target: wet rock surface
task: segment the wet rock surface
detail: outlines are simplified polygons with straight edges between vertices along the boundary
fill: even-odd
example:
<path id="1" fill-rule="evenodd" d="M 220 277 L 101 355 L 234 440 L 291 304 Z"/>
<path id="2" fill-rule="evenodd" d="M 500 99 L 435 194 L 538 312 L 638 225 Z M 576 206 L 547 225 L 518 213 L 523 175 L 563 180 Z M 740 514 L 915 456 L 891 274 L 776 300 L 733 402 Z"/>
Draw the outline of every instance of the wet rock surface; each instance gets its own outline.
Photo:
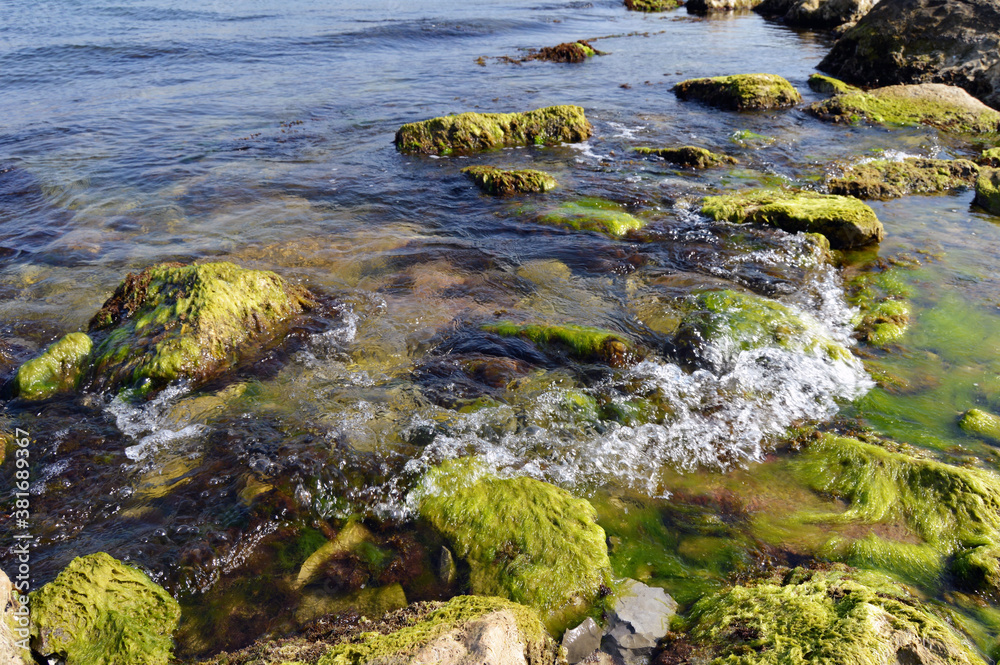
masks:
<path id="1" fill-rule="evenodd" d="M 876 4 L 879 0 L 764 0 L 754 8 L 756 12 L 766 17 L 780 19 L 789 25 L 816 28 L 834 28 L 846 25 L 852 25 L 866 15 Z"/>
<path id="2" fill-rule="evenodd" d="M 658 643 L 669 632 L 671 621 L 678 609 L 678 603 L 660 588 L 650 587 L 635 580 L 627 580 L 620 588 L 610 615 L 603 645 L 604 650 L 627 665 L 641 665 L 647 663 Z"/>
<path id="3" fill-rule="evenodd" d="M 916 194 L 941 192 L 963 187 L 971 187 L 979 174 L 979 166 L 968 160 L 950 160 L 915 158 L 907 158 L 903 160 L 877 160 L 855 165 L 846 170 L 842 177 L 831 179 L 828 184 L 831 193 L 866 199 L 888 200 L 912 193 Z"/>
<path id="4" fill-rule="evenodd" d="M 686 80 L 675 85 L 672 89 L 681 100 L 697 100 L 709 105 L 729 110 L 741 111 L 774 109 L 790 107 L 802 101 L 801 95 L 787 80 L 779 76 L 770 74 L 743 74 L 708 78 Z"/>

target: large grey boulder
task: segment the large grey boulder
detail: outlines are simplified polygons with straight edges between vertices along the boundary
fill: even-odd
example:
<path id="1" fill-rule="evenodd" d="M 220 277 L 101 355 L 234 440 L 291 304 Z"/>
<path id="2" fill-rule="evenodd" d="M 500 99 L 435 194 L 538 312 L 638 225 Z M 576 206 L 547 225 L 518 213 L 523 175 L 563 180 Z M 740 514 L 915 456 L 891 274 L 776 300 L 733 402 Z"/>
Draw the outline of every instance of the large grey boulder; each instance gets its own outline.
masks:
<path id="1" fill-rule="evenodd" d="M 878 0 L 765 0 L 755 7 L 756 12 L 766 17 L 779 18 L 789 25 L 818 28 L 833 28 L 855 23 L 868 13 L 875 5 Z"/>
<path id="2" fill-rule="evenodd" d="M 879 4 L 842 36 L 819 65 L 819 69 L 851 83 L 868 86 L 934 82 L 958 86 L 996 109 L 1000 106 L 1000 0 L 882 0 Z"/>
<path id="3" fill-rule="evenodd" d="M 602 645 L 602 649 L 615 656 L 627 665 L 646 665 L 658 641 L 664 637 L 669 630 L 671 618 L 676 614 L 678 603 L 662 589 L 648 586 L 632 579 L 624 585 L 616 600 Z"/>

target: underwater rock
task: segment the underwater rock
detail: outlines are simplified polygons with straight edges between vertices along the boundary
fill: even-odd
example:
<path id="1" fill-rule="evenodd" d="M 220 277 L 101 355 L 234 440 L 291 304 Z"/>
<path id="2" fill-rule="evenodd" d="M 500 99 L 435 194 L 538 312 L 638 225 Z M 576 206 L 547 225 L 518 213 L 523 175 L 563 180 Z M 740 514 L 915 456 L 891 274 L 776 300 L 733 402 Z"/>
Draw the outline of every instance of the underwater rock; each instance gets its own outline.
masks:
<path id="1" fill-rule="evenodd" d="M 29 633 L 29 614 L 27 605 L 21 603 L 19 599 L 24 598 L 13 586 L 6 574 L 0 569 L 0 665 L 23 665 L 28 662 L 34 662 L 31 658 L 27 640 Z"/>
<path id="2" fill-rule="evenodd" d="M 936 665 L 983 665 L 984 661 L 931 605 L 920 603 L 902 586 L 882 575 L 834 566 L 831 570 L 779 569 L 769 577 L 727 589 L 699 600 L 688 615 L 688 641 L 704 655 L 704 661 L 745 664 L 866 663 L 885 665 L 911 664 Z"/>
<path id="3" fill-rule="evenodd" d="M 564 632 L 561 643 L 562 647 L 566 650 L 566 658 L 569 665 L 574 665 L 589 656 L 601 646 L 603 631 L 593 618 L 587 617 L 581 624 Z"/>
<path id="4" fill-rule="evenodd" d="M 657 12 L 670 10 L 678 7 L 683 3 L 679 0 L 624 0 L 624 5 L 628 10 L 648 12 Z"/>
<path id="5" fill-rule="evenodd" d="M 600 362 L 616 367 L 626 366 L 636 359 L 636 354 L 625 338 L 614 332 L 597 328 L 574 325 L 521 324 L 502 322 L 483 326 L 483 330 L 505 337 L 523 337 L 542 347 L 555 347 L 567 350 L 572 356 L 581 360 Z"/>
<path id="6" fill-rule="evenodd" d="M 870 12 L 840 38 L 820 64 L 819 69 L 850 82 L 868 86 L 917 83 L 942 83 L 963 88 L 991 106 L 1000 108 L 1000 61 L 995 57 L 1000 45 L 1000 4 L 993 0 L 963 0 L 942 5 L 936 0 L 881 0 Z"/>
<path id="7" fill-rule="evenodd" d="M 871 208 L 854 198 L 834 195 L 825 195 L 807 191 L 795 192 L 760 189 L 732 194 L 704 198 L 701 213 L 716 220 L 724 220 L 736 223 L 751 223 L 775 226 L 789 232 L 819 233 L 826 236 L 833 248 L 842 249 L 862 246 L 883 240 L 884 228 Z"/>
<path id="8" fill-rule="evenodd" d="M 395 134 L 395 145 L 399 151 L 433 155 L 446 155 L 455 152 L 467 152 L 525 145 L 546 145 L 584 141 L 594 133 L 581 107 L 564 105 L 544 108 L 522 113 L 466 113 L 441 117 L 403 125 Z"/>
<path id="9" fill-rule="evenodd" d="M 89 335 L 73 332 L 49 347 L 43 355 L 22 365 L 16 381 L 22 397 L 39 400 L 61 390 L 68 390 L 86 385 L 112 390 L 129 387 L 145 395 L 181 378 L 201 383 L 237 365 L 245 356 L 280 339 L 292 318 L 312 306 L 307 290 L 289 284 L 273 272 L 244 269 L 230 263 L 210 263 L 198 265 L 163 264 L 128 276 L 90 322 Z"/>
<path id="10" fill-rule="evenodd" d="M 898 341 L 908 329 L 911 313 L 911 306 L 905 299 L 910 295 L 910 291 L 900 279 L 897 268 L 878 271 L 860 273 L 851 279 L 848 285 L 849 301 L 858 311 L 851 321 L 859 338 L 874 346 L 883 346 Z"/>
<path id="11" fill-rule="evenodd" d="M 97 553 L 74 559 L 56 578 L 31 595 L 31 647 L 43 656 L 62 659 L 67 665 L 165 665 L 170 661 L 173 644 L 171 636 L 180 619 L 180 606 L 170 595 L 141 572 L 123 564 L 106 553 Z"/>
<path id="12" fill-rule="evenodd" d="M 363 544 L 374 544 L 374 538 L 369 530 L 357 522 L 349 522 L 337 535 L 334 539 L 327 542 L 309 556 L 301 566 L 292 587 L 299 589 L 314 582 L 322 576 L 324 567 L 328 565 L 331 559 L 340 554 L 359 550 Z"/>
<path id="13" fill-rule="evenodd" d="M 565 63 L 578 63 L 583 62 L 588 58 L 597 55 L 603 55 L 604 53 L 596 49 L 587 41 L 582 40 L 574 42 L 563 43 L 553 47 L 545 47 L 523 59 L 524 61 L 537 60 Z"/>
<path id="14" fill-rule="evenodd" d="M 1000 592 L 1000 547 L 992 545 L 985 545 L 959 553 L 953 561 L 950 570 L 957 580 L 960 587 L 976 592 L 984 592 L 996 597 Z"/>
<path id="15" fill-rule="evenodd" d="M 897 85 L 879 88 L 865 92 L 845 92 L 823 101 L 812 104 L 805 110 L 821 119 L 837 123 L 856 124 L 862 122 L 893 126 L 916 126 L 922 124 L 946 131 L 966 133 L 987 133 L 997 131 L 1000 126 L 1000 113 L 979 101 L 960 88 L 936 83 L 928 83 L 917 85 Z"/>
<path id="16" fill-rule="evenodd" d="M 993 214 L 1000 215 L 1000 169 L 984 168 L 981 172 L 975 183 L 975 193 L 974 203 Z"/>
<path id="17" fill-rule="evenodd" d="M 632 148 L 636 153 L 647 155 L 656 155 L 668 162 L 682 166 L 701 169 L 728 164 L 737 164 L 738 160 L 730 156 L 712 152 L 704 148 L 688 146 L 673 148 L 660 148 L 642 147 Z"/>
<path id="18" fill-rule="evenodd" d="M 777 75 L 765 74 L 744 74 L 709 78 L 689 79 L 676 84 L 672 89 L 681 100 L 694 99 L 709 105 L 725 109 L 742 111 L 783 108 L 792 106 L 802 101 L 801 95 L 787 80 Z"/>
<path id="19" fill-rule="evenodd" d="M 988 439 L 994 443 L 1000 443 L 1000 416 L 979 409 L 973 408 L 965 412 L 959 421 L 959 427 L 964 431 L 970 434 Z"/>
<path id="20" fill-rule="evenodd" d="M 592 197 L 586 197 L 567 202 L 539 216 L 536 221 L 541 224 L 565 227 L 575 230 L 594 231 L 618 238 L 630 231 L 641 229 L 647 222 L 624 211 L 623 207 L 610 201 Z"/>
<path id="21" fill-rule="evenodd" d="M 818 74 L 811 74 L 808 80 L 808 85 L 813 91 L 826 94 L 835 94 L 859 91 L 861 90 L 835 78 Z"/>
<path id="22" fill-rule="evenodd" d="M 714 12 L 722 12 L 752 9 L 760 4 L 761 0 L 688 0 L 686 7 L 689 14 L 706 14 Z"/>
<path id="23" fill-rule="evenodd" d="M 563 628 L 575 620 L 579 621 L 611 588 L 613 578 L 603 529 L 596 524 L 596 512 L 590 504 L 553 485 L 525 477 L 503 479 L 484 471 L 473 458 L 446 462 L 428 473 L 410 499 L 418 508 L 420 517 L 448 540 L 453 552 L 469 565 L 471 591 L 478 595 L 501 596 L 536 609 L 549 628 Z"/>
<path id="24" fill-rule="evenodd" d="M 765 17 L 782 19 L 788 25 L 811 28 L 834 28 L 848 24 L 854 24 L 869 12 L 879 0 L 764 0 L 754 10 Z"/>
<path id="25" fill-rule="evenodd" d="M 555 188 L 559 185 L 554 178 L 545 172 L 530 169 L 518 170 L 504 170 L 488 166 L 470 166 L 460 170 L 471 178 L 481 190 L 493 195 L 509 195 L 519 193 L 541 193 Z"/>
<path id="26" fill-rule="evenodd" d="M 953 160 L 921 158 L 907 158 L 903 160 L 876 160 L 853 165 L 839 178 L 831 179 L 828 183 L 831 193 L 865 199 L 887 200 L 909 194 L 920 194 L 946 191 L 972 185 L 979 173 L 979 167 L 969 160 L 959 159 Z"/>
<path id="27" fill-rule="evenodd" d="M 609 616 L 609 624 L 606 633 L 606 649 L 627 665 L 643 665 L 648 662 L 651 654 L 658 641 L 666 635 L 670 627 L 670 623 L 677 610 L 678 603 L 660 588 L 648 586 L 635 580 L 628 580 L 620 588 Z"/>
<path id="28" fill-rule="evenodd" d="M 305 625 L 325 615 L 342 613 L 353 610 L 362 616 L 377 617 L 407 606 L 406 594 L 399 582 L 381 587 L 363 588 L 346 595 L 325 593 L 321 591 L 308 591 L 303 594 L 295 613 L 296 622 L 300 625 Z"/>

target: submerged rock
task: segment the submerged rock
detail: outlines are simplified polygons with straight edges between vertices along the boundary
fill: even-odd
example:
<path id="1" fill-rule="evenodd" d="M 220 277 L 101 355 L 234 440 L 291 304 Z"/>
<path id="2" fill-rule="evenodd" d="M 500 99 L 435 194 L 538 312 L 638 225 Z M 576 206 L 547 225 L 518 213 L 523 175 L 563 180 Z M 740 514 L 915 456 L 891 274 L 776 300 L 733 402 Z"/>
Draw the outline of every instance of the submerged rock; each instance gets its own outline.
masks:
<path id="1" fill-rule="evenodd" d="M 518 170 L 504 170 L 493 167 L 477 165 L 463 168 L 461 172 L 468 175 L 482 191 L 494 195 L 509 195 L 519 193 L 541 193 L 555 188 L 558 184 L 554 178 L 545 172 L 530 169 Z"/>
<path id="2" fill-rule="evenodd" d="M 814 103 L 807 108 L 808 112 L 824 120 L 840 123 L 856 124 L 862 122 L 894 126 L 916 126 L 922 124 L 946 131 L 969 133 L 985 133 L 997 131 L 1000 126 L 1000 113 L 988 107 L 960 88 L 946 85 L 929 83 L 917 85 L 898 85 L 879 88 L 866 92 L 844 92 L 824 101 Z"/>
<path id="3" fill-rule="evenodd" d="M 992 167 L 1000 167 L 1000 148 L 991 148 L 983 151 L 977 161 L 980 165 Z"/>
<path id="4" fill-rule="evenodd" d="M 475 460 L 448 461 L 428 473 L 412 498 L 418 507 L 420 517 L 448 540 L 454 553 L 469 564 L 471 589 L 476 595 L 502 596 L 536 609 L 548 627 L 561 628 L 580 618 L 611 589 L 612 577 L 604 531 L 596 522 L 596 512 L 590 504 L 553 485 L 525 477 L 502 479 L 483 470 Z"/>
<path id="5" fill-rule="evenodd" d="M 835 94 L 851 92 L 860 92 L 859 88 L 848 84 L 835 78 L 819 74 L 811 74 L 808 80 L 808 85 L 813 91 L 826 94 Z"/>
<path id="6" fill-rule="evenodd" d="M 704 148 L 691 146 L 684 146 L 675 148 L 662 148 L 640 147 L 632 149 L 637 153 L 645 155 L 654 155 L 660 157 L 668 162 L 682 166 L 702 169 L 716 166 L 737 164 L 738 160 L 730 156 L 712 152 Z"/>
<path id="7" fill-rule="evenodd" d="M 734 194 L 704 198 L 701 212 L 715 220 L 724 220 L 736 223 L 751 223 L 775 226 L 789 232 L 819 233 L 827 237 L 832 248 L 840 249 L 857 247 L 881 241 L 884 235 L 883 226 L 871 208 L 858 200 L 850 197 L 820 194 L 808 191 L 792 192 L 777 190 L 753 190 Z"/>
<path id="8" fill-rule="evenodd" d="M 609 617 L 609 624 L 606 633 L 606 650 L 628 665 L 645 665 L 657 644 L 669 631 L 671 620 L 676 613 L 678 605 L 674 599 L 659 588 L 648 586 L 635 580 L 627 580 L 620 589 Z"/>
<path id="9" fill-rule="evenodd" d="M 583 62 L 588 58 L 597 55 L 603 55 L 604 53 L 596 49 L 587 41 L 581 40 L 575 42 L 563 43 L 553 47 L 546 47 L 528 56 L 523 60 L 543 60 L 552 62 L 571 63 L 578 63 Z"/>
<path id="10" fill-rule="evenodd" d="M 606 234 L 613 237 L 620 237 L 631 231 L 641 229 L 647 222 L 626 212 L 622 206 L 607 200 L 591 197 L 586 197 L 565 203 L 539 216 L 536 221 L 541 224 L 559 226 L 577 230 L 592 231 Z"/>
<path id="11" fill-rule="evenodd" d="M 979 409 L 973 408 L 964 413 L 958 423 L 960 428 L 967 433 L 985 438 L 994 443 L 1000 443 L 1000 416 Z"/>
<path id="12" fill-rule="evenodd" d="M 589 656 L 600 648 L 603 631 L 593 618 L 587 617 L 581 624 L 564 632 L 561 643 L 566 652 L 566 658 L 569 665 L 575 665 Z"/>
<path id="13" fill-rule="evenodd" d="M 943 5 L 937 0 L 882 0 L 857 25 L 842 36 L 819 65 L 819 69 L 856 84 L 870 86 L 917 83 L 942 83 L 961 87 L 993 107 L 1000 107 L 1000 61 L 995 57 L 1000 45 L 1000 5 L 994 0 L 961 0 Z"/>
<path id="14" fill-rule="evenodd" d="M 678 7 L 683 3 L 679 0 L 624 0 L 624 6 L 628 9 L 633 11 L 654 12 L 667 11 Z"/>
<path id="15" fill-rule="evenodd" d="M 1000 169 L 984 168 L 977 179 L 975 185 L 975 189 L 976 193 L 974 203 L 994 214 L 1000 215 Z"/>
<path id="16" fill-rule="evenodd" d="M 744 74 L 736 75 L 684 80 L 671 88 L 680 99 L 693 99 L 720 108 L 739 111 L 784 108 L 792 106 L 802 101 L 801 95 L 787 80 L 777 75 L 765 74 Z"/>
<path id="17" fill-rule="evenodd" d="M 467 152 L 525 145 L 547 145 L 565 142 L 579 142 L 588 139 L 594 131 L 585 117 L 583 108 L 576 106 L 552 106 L 523 113 L 466 113 L 434 118 L 425 121 L 405 124 L 396 132 L 395 145 L 399 151 L 435 155 L 446 155 L 455 152 Z"/>
<path id="18" fill-rule="evenodd" d="M 56 578 L 31 596 L 31 626 L 32 648 L 43 656 L 60 659 L 68 665 L 165 665 L 170 661 L 173 643 L 171 637 L 180 619 L 180 609 L 177 602 L 143 573 L 125 565 L 103 552 L 74 559 Z"/>
<path id="19" fill-rule="evenodd" d="M 814 28 L 833 28 L 857 22 L 873 8 L 879 0 L 764 0 L 756 7 L 755 12 L 767 17 L 779 18 L 789 25 Z"/>
<path id="20" fill-rule="evenodd" d="M 972 185 L 979 173 L 979 167 L 971 161 L 962 159 L 952 160 L 921 158 L 909 158 L 902 160 L 876 160 L 854 165 L 848 169 L 842 177 L 829 180 L 830 193 L 866 199 L 887 200 L 909 194 L 920 194 L 946 191 Z"/>
<path id="21" fill-rule="evenodd" d="M 616 367 L 628 365 L 634 360 L 637 354 L 625 338 L 614 332 L 598 328 L 574 325 L 518 324 L 510 322 L 503 322 L 483 326 L 483 330 L 505 337 L 522 337 L 542 347 L 554 347 L 565 350 L 572 356 L 580 360 L 600 362 Z"/>
<path id="22" fill-rule="evenodd" d="M 230 263 L 211 263 L 196 265 L 163 264 L 128 276 L 90 322 L 89 335 L 73 332 L 49 347 L 43 355 L 22 365 L 16 381 L 20 395 L 28 399 L 38 399 L 86 385 L 113 390 L 127 387 L 147 394 L 181 378 L 201 382 L 235 366 L 249 354 L 278 340 L 286 331 L 291 319 L 312 305 L 306 290 L 289 284 L 273 272 L 244 269 Z"/>
<path id="23" fill-rule="evenodd" d="M 857 313 L 851 320 L 859 338 L 874 346 L 883 346 L 898 341 L 909 327 L 911 308 L 906 299 L 910 294 L 909 290 L 899 278 L 897 268 L 875 272 L 863 272 L 849 281 L 849 303 L 857 309 Z"/>
<path id="24" fill-rule="evenodd" d="M 904 588 L 883 575 L 840 568 L 823 571 L 798 568 L 777 571 L 770 577 L 730 588 L 702 599 L 695 604 L 688 617 L 690 643 L 704 653 L 705 661 L 746 664 L 867 663 L 883 665 L 911 664 L 938 665 L 982 665 L 984 661 L 932 606 L 919 603 Z"/>

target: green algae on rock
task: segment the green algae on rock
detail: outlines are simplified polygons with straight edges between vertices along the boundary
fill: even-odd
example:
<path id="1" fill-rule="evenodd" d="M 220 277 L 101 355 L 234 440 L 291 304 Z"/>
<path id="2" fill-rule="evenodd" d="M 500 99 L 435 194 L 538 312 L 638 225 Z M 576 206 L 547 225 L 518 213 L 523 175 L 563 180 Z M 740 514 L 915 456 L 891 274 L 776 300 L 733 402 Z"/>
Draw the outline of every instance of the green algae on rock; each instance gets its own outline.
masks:
<path id="1" fill-rule="evenodd" d="M 565 63 L 578 63 L 583 62 L 588 58 L 598 55 L 604 55 L 604 52 L 597 50 L 587 41 L 581 40 L 574 42 L 563 43 L 553 47 L 546 47 L 516 62 L 536 60 Z"/>
<path id="2" fill-rule="evenodd" d="M 646 222 L 624 211 L 622 206 L 607 200 L 591 197 L 586 197 L 573 201 L 567 202 L 539 216 L 536 221 L 541 224 L 566 227 L 575 230 L 593 231 L 616 237 L 620 237 L 631 231 L 637 230 L 645 226 Z"/>
<path id="3" fill-rule="evenodd" d="M 15 379 L 15 390 L 20 397 L 29 400 L 41 400 L 63 391 L 72 391 L 76 389 L 89 364 L 89 359 L 93 345 L 91 338 L 84 333 L 78 332 L 68 334 L 48 347 L 42 355 L 24 363 L 18 370 Z"/>
<path id="4" fill-rule="evenodd" d="M 1000 169 L 984 168 L 977 179 L 975 185 L 975 193 L 974 203 L 993 214 L 1000 215 Z"/>
<path id="5" fill-rule="evenodd" d="M 787 80 L 777 75 L 765 74 L 744 74 L 736 75 L 684 80 L 671 88 L 680 99 L 694 99 L 713 106 L 738 111 L 772 109 L 790 107 L 802 101 L 801 95 Z"/>
<path id="6" fill-rule="evenodd" d="M 868 665 L 888 665 L 892 663 L 936 663 L 940 665 L 983 665 L 984 661 L 947 620 L 934 612 L 933 606 L 916 601 L 905 588 L 876 573 L 834 567 L 830 570 L 779 569 L 768 578 L 733 587 L 702 599 L 695 604 L 688 616 L 690 643 L 706 652 L 705 662 L 747 665 L 804 665 L 808 663 L 853 663 Z"/>
<path id="7" fill-rule="evenodd" d="M 977 163 L 983 166 L 987 166 L 995 168 L 1000 167 L 1000 148 L 991 148 L 982 151 L 981 156 L 977 159 Z"/>
<path id="8" fill-rule="evenodd" d="M 580 142 L 589 138 L 594 133 L 581 107 L 565 105 L 548 107 L 522 113 L 465 113 L 434 118 L 424 121 L 405 124 L 395 134 L 395 145 L 399 151 L 435 155 L 446 155 L 455 152 L 467 152 L 525 145 L 547 145 L 565 142 Z"/>
<path id="9" fill-rule="evenodd" d="M 484 325 L 481 329 L 505 337 L 523 337 L 542 347 L 554 347 L 566 349 L 572 356 L 582 360 L 602 362 L 615 367 L 628 365 L 636 356 L 635 351 L 624 337 L 611 331 L 593 327 L 575 325 L 517 324 L 510 322 Z"/>
<path id="10" fill-rule="evenodd" d="M 958 423 L 960 428 L 967 433 L 988 439 L 995 443 L 1000 443 L 1000 416 L 979 409 L 973 408 L 964 413 Z"/>
<path id="11" fill-rule="evenodd" d="M 658 12 L 670 10 L 679 7 L 681 3 L 676 0 L 624 0 L 624 5 L 628 10 L 648 12 Z"/>
<path id="12" fill-rule="evenodd" d="M 884 233 L 883 226 L 871 208 L 854 198 L 834 195 L 826 195 L 806 191 L 796 192 L 763 189 L 705 198 L 700 212 L 716 220 L 725 220 L 736 223 L 752 223 L 773 225 L 789 232 L 820 233 L 828 238 L 832 247 L 838 249 L 858 247 L 882 240 Z"/>
<path id="13" fill-rule="evenodd" d="M 588 611 L 612 585 L 612 574 L 603 530 L 596 522 L 596 512 L 590 504 L 553 485 L 526 477 L 503 479 L 486 472 L 475 459 L 452 460 L 428 472 L 411 499 L 418 508 L 419 515 L 448 540 L 454 553 L 469 564 L 471 589 L 476 595 L 501 596 L 536 609 L 550 628 L 562 628 Z"/>
<path id="14" fill-rule="evenodd" d="M 979 173 L 979 167 L 971 161 L 962 159 L 951 160 L 922 158 L 907 158 L 903 160 L 876 160 L 854 165 L 840 178 L 831 179 L 828 184 L 831 193 L 865 199 L 887 200 L 905 195 L 939 192 L 972 185 Z"/>
<path id="15" fill-rule="evenodd" d="M 461 172 L 468 175 L 480 189 L 491 195 L 509 195 L 519 193 L 541 193 L 555 188 L 558 184 L 554 178 L 545 172 L 530 169 L 518 170 L 504 170 L 489 166 L 478 165 L 463 168 Z"/>
<path id="16" fill-rule="evenodd" d="M 738 160 L 728 155 L 712 152 L 704 148 L 691 146 L 684 146 L 675 148 L 663 148 L 641 147 L 632 148 L 635 152 L 645 155 L 654 155 L 660 157 L 668 162 L 688 167 L 701 169 L 728 164 L 737 164 Z"/>
<path id="17" fill-rule="evenodd" d="M 31 632 L 33 649 L 42 655 L 61 659 L 68 665 L 166 665 L 171 658 L 172 642 L 171 636 L 180 618 L 180 609 L 177 602 L 143 573 L 121 563 L 106 553 L 98 553 L 74 559 L 54 580 L 31 595 Z"/>
<path id="18" fill-rule="evenodd" d="M 858 275 L 849 281 L 849 302 L 859 310 L 851 321 L 860 338 L 875 346 L 883 346 L 898 341 L 909 327 L 911 308 L 905 298 L 911 295 L 910 289 L 901 280 L 898 273 L 899 267 L 877 272 L 866 272 Z"/>
<path id="19" fill-rule="evenodd" d="M 863 122 L 894 126 L 907 126 L 928 125 L 942 130 L 965 133 L 981 133 L 996 132 L 1000 126 L 1000 113 L 979 101 L 960 88 L 939 84 L 928 83 L 916 85 L 898 85 L 879 88 L 866 92 L 846 92 L 808 106 L 807 111 L 820 119 L 840 123 L 857 124 Z"/>
<path id="20" fill-rule="evenodd" d="M 836 94 L 852 92 L 860 92 L 860 89 L 835 78 L 815 73 L 810 75 L 808 81 L 808 85 L 813 91 L 825 94 Z"/>

